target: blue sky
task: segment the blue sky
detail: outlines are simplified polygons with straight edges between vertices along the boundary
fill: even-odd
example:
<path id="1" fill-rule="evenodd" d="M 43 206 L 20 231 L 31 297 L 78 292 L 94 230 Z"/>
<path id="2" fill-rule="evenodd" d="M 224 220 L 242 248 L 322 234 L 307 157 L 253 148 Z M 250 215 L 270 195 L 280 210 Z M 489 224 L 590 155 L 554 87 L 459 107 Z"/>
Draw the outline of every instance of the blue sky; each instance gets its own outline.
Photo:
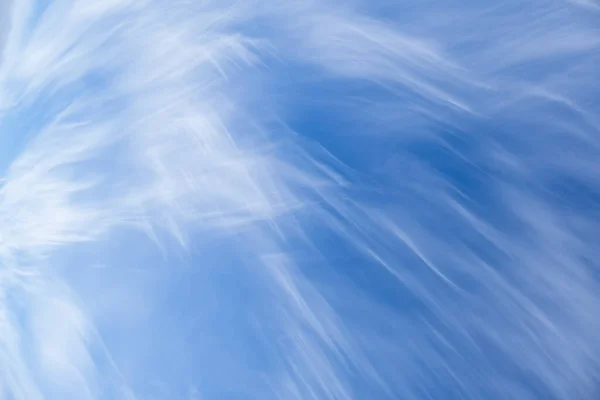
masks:
<path id="1" fill-rule="evenodd" d="M 593 399 L 599 395 L 600 339 L 598 253 L 600 191 L 599 172 L 600 5 L 596 0 L 420 1 L 313 1 L 13 0 L 0 5 L 0 399 L 28 400 L 295 399 Z"/>

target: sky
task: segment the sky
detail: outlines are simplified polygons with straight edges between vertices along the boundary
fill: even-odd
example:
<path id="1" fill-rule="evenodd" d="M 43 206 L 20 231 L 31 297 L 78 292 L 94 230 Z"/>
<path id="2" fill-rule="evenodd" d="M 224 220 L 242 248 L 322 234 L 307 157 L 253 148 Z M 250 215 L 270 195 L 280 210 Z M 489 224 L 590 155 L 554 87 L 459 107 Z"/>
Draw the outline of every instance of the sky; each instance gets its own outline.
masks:
<path id="1" fill-rule="evenodd" d="M 394 399 L 413 400 L 504 399 L 591 400 L 600 397 L 600 162 L 600 3 L 595 0 L 399 0 L 284 0 L 4 0 L 0 2 L 0 400 L 77 400 Z"/>

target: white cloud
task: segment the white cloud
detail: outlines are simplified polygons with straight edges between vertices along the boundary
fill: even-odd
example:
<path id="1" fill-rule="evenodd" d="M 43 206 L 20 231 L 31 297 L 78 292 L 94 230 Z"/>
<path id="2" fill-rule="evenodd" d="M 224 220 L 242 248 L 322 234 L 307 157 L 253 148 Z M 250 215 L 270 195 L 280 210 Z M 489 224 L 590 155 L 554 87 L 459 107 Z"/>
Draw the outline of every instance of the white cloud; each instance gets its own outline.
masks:
<path id="1" fill-rule="evenodd" d="M 83 246 L 118 241 L 118 235 L 133 227 L 148 236 L 143 249 L 155 242 L 167 256 L 172 238 L 188 251 L 221 242 L 226 254 L 244 254 L 243 266 L 212 262 L 249 278 L 264 319 L 257 329 L 269 337 L 269 352 L 277 354 L 259 373 L 245 368 L 243 356 L 234 352 L 229 386 L 249 397 L 351 399 L 365 393 L 421 399 L 432 386 L 432 376 L 453 381 L 462 394 L 481 397 L 482 393 L 511 391 L 525 399 L 527 390 L 486 355 L 494 351 L 539 381 L 554 396 L 564 399 L 593 394 L 598 361 L 597 319 L 593 314 L 600 302 L 592 274 L 598 250 L 593 241 L 598 232 L 588 213 L 569 203 L 567 193 L 551 186 L 557 173 L 597 191 L 598 124 L 593 97 L 598 87 L 594 55 L 600 45 L 593 17 L 570 5 L 544 1 L 468 4 L 452 12 L 445 4 L 407 2 L 383 16 L 367 4 L 293 2 L 271 7 L 254 2 L 104 2 L 60 0 L 41 10 L 28 1 L 13 4 L 11 29 L 4 39 L 0 77 L 0 145 L 25 135 L 24 146 L 6 170 L 0 191 L 0 263 L 1 269 L 0 397 L 22 399 L 107 397 L 132 399 L 150 366 L 134 358 L 125 366 L 115 362 L 90 309 L 120 308 L 117 300 L 95 308 L 79 299 L 64 254 L 85 253 L 76 269 L 97 263 Z M 311 75 L 315 82 L 355 82 L 388 90 L 386 95 L 349 104 L 342 119 L 355 113 L 368 129 L 343 127 L 382 150 L 397 149 L 379 171 L 354 172 L 323 149 L 286 127 L 286 122 L 268 116 L 278 108 L 271 91 L 281 81 L 305 78 L 285 75 L 288 70 Z M 475 191 L 415 157 L 399 144 L 420 142 L 442 146 L 463 163 L 503 217 L 479 209 Z M 382 279 L 429 311 L 420 315 L 416 304 L 399 311 L 380 306 L 368 279 Z M 199 398 L 199 382 L 166 382 L 165 393 L 183 393 L 180 398 Z M 361 286 L 345 277 L 343 265 L 361 262 L 366 277 Z M 129 284 L 139 304 L 158 294 L 133 279 Z M 157 347 L 194 347 L 173 333 L 170 341 L 153 343 Z M 323 236 L 346 245 L 342 260 L 336 259 Z M 154 321 L 146 340 L 158 339 L 163 323 Z M 155 273 L 169 286 L 176 267 Z M 310 273 L 315 267 L 331 278 L 330 285 Z M 479 381 L 469 380 L 473 365 L 482 365 Z M 143 251 L 132 245 L 115 259 Z M 133 332 L 115 330 L 125 344 Z M 474 148 L 455 148 L 456 136 Z M 87 288 L 86 300 L 104 295 Z M 454 129 L 454 138 L 441 132 L 440 126 Z M 426 126 L 427 136 L 408 130 Z M 378 133 L 396 131 L 399 139 Z M 135 312 L 130 304 L 119 315 Z"/>

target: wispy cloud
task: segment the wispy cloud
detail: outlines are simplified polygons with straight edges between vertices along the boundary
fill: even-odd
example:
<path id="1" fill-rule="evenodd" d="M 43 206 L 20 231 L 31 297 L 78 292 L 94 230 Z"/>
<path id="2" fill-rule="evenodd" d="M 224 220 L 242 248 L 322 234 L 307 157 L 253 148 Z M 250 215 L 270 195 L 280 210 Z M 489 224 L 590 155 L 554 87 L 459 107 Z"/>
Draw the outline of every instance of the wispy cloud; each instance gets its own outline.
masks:
<path id="1" fill-rule="evenodd" d="M 247 398 L 315 399 L 390 398 L 446 398 L 440 394 L 477 398 L 575 398 L 592 396 L 598 389 L 599 320 L 593 313 L 600 305 L 597 276 L 598 134 L 597 101 L 598 19 L 593 2 L 469 2 L 451 7 L 442 1 L 389 3 L 291 2 L 270 6 L 257 2 L 174 2 L 57 0 L 2 2 L 0 25 L 0 163 L 7 166 L 0 184 L 0 397 L 20 399 L 211 398 L 227 393 Z M 298 114 L 313 112 L 291 106 L 298 96 L 319 115 L 308 125 L 297 124 Z"/>

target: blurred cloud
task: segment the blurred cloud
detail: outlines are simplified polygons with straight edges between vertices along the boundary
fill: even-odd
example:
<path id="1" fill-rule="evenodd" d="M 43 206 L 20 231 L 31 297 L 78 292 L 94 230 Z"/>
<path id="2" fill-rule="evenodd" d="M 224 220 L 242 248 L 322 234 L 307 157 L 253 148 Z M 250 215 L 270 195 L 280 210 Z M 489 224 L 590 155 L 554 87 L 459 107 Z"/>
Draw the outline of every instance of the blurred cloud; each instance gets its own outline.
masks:
<path id="1" fill-rule="evenodd" d="M 0 399 L 204 398 L 329 399 L 374 398 L 588 398 L 598 391 L 599 320 L 593 313 L 600 305 L 597 277 L 598 135 L 597 100 L 598 16 L 577 5 L 595 6 L 594 2 L 467 2 L 456 6 L 440 1 L 390 3 L 288 2 L 271 7 L 255 1 L 58 1 L 1 3 L 0 142 L 0 161 L 7 166 L 0 189 Z M 292 106 L 305 90 L 303 102 L 325 115 L 302 128 L 293 122 L 308 111 Z M 355 156 L 342 157 L 344 147 Z"/>

